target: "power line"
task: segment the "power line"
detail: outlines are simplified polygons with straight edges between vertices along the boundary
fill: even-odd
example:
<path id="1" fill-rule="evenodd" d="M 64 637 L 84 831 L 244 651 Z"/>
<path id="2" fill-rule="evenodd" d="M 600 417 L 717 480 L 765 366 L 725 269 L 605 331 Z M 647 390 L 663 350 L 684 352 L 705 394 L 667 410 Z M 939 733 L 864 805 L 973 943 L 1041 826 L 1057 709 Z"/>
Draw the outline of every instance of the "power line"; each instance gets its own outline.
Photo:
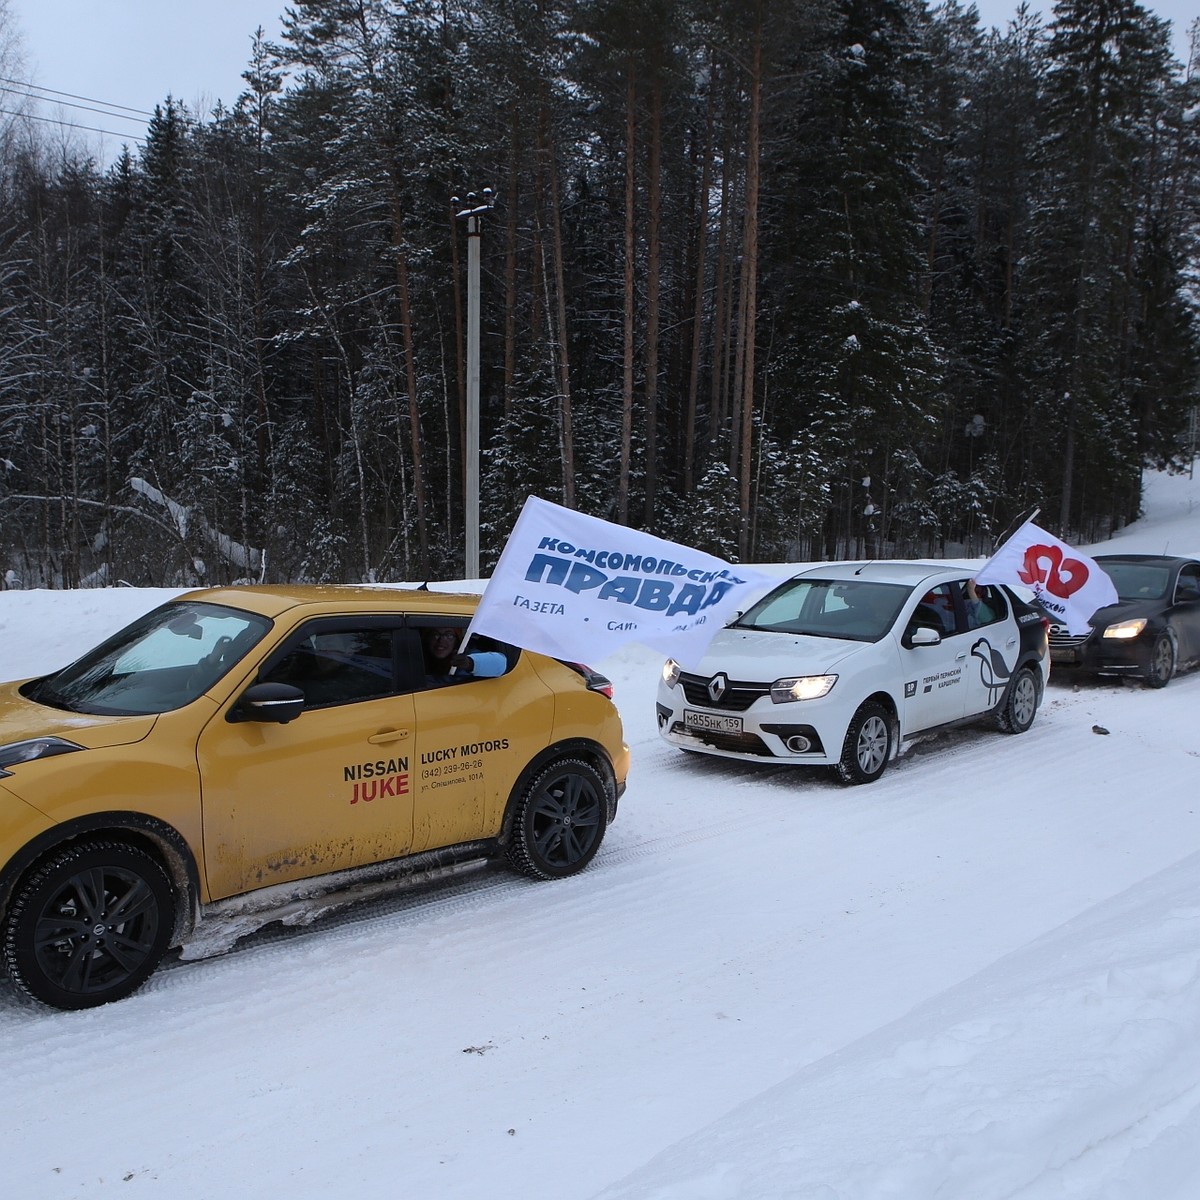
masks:
<path id="1" fill-rule="evenodd" d="M 18 87 L 32 88 L 37 91 L 47 92 L 53 95 L 69 97 L 76 100 L 83 100 L 90 104 L 98 104 L 110 108 L 120 109 L 146 117 L 153 117 L 153 113 L 123 105 L 113 104 L 97 99 L 64 92 L 23 81 L 0 77 L 0 83 L 14 85 Z M 111 115 L 117 116 L 119 114 L 113 113 Z"/>
<path id="2" fill-rule="evenodd" d="M 0 115 L 5 115 L 21 119 L 28 119 L 56 125 L 61 128 L 65 125 L 73 129 L 100 133 L 135 142 L 144 140 L 144 138 L 124 132 L 120 132 L 93 127 L 79 125 L 52 118 L 38 116 L 34 114 L 7 110 L 0 108 Z"/>
<path id="3" fill-rule="evenodd" d="M 139 118 L 125 116 L 119 113 L 109 111 L 104 108 L 96 108 L 86 105 L 60 101 L 55 101 L 62 106 L 95 113 L 123 120 L 127 120 L 142 124 Z M 46 98 L 0 84 L 0 92 L 5 92 L 33 100 L 42 100 Z"/>

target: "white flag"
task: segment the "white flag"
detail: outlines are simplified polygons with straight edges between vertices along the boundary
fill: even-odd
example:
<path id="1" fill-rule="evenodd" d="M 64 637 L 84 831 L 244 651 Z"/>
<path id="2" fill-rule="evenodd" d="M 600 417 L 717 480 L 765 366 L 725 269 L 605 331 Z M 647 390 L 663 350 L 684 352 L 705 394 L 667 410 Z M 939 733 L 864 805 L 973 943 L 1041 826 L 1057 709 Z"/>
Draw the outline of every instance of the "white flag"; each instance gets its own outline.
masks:
<path id="1" fill-rule="evenodd" d="M 527 499 L 483 595 L 469 630 L 560 659 L 595 662 L 629 641 L 641 642 L 695 666 L 713 635 L 722 628 L 729 616 L 780 580 L 730 564 L 701 551 L 579 513 L 532 496 Z"/>
<path id="2" fill-rule="evenodd" d="M 1003 544 L 975 577 L 977 584 L 998 583 L 1022 585 L 1031 589 L 1042 607 L 1065 623 L 1072 634 L 1085 634 L 1090 631 L 1089 619 L 1099 608 L 1118 602 L 1118 595 L 1111 579 L 1095 561 L 1079 553 L 1028 520 Z"/>

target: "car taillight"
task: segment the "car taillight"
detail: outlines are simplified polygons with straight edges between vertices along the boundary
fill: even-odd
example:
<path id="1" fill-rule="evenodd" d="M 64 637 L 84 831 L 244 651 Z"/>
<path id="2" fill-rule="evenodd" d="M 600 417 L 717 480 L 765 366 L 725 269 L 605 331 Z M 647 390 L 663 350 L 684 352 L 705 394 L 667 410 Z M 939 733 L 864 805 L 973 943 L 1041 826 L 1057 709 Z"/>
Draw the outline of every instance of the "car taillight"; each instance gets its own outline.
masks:
<path id="1" fill-rule="evenodd" d="M 613 684 L 609 679 L 585 664 L 562 660 L 564 665 L 577 672 L 583 679 L 588 689 L 599 693 L 611 700 L 613 696 Z"/>

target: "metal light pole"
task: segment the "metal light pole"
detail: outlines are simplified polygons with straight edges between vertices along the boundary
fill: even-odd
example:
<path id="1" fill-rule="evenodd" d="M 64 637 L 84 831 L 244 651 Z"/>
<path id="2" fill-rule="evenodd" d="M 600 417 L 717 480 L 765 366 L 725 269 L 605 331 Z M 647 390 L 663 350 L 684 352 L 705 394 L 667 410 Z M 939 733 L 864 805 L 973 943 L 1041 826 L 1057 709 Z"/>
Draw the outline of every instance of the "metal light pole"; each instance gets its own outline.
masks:
<path id="1" fill-rule="evenodd" d="M 466 222 L 468 239 L 467 334 L 466 359 L 466 406 L 464 440 L 465 578 L 478 580 L 480 573 L 479 516 L 480 454 L 479 437 L 480 333 L 480 243 L 483 215 L 494 206 L 494 194 L 491 188 L 482 190 L 482 204 L 475 193 L 467 193 L 465 208 L 459 209 L 459 197 L 451 197 L 457 218 Z"/>

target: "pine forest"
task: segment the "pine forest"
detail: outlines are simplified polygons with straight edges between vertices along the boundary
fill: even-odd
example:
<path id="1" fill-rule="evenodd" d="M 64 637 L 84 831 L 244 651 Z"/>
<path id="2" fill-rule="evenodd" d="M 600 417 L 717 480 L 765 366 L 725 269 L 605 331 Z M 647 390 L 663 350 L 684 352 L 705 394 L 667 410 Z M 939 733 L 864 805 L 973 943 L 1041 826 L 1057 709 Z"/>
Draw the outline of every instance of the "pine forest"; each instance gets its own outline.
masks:
<path id="1" fill-rule="evenodd" d="M 480 219 L 480 549 L 486 575 L 528 494 L 745 562 L 984 554 L 1023 513 L 1071 541 L 1093 543 L 1138 517 L 1143 467 L 1189 469 L 1196 446 L 1200 82 L 1173 51 L 1170 26 L 1133 0 L 1061 0 L 1040 17 L 1023 5 L 1003 30 L 983 30 L 973 6 L 884 0 L 295 0 L 273 39 L 258 31 L 237 102 L 198 114 L 166 96 L 139 140 L 108 164 L 12 115 L 0 129 L 0 554 L 3 586 L 204 585 L 243 580 L 341 582 L 462 578 L 467 461 L 467 207 L 487 208 Z"/>

